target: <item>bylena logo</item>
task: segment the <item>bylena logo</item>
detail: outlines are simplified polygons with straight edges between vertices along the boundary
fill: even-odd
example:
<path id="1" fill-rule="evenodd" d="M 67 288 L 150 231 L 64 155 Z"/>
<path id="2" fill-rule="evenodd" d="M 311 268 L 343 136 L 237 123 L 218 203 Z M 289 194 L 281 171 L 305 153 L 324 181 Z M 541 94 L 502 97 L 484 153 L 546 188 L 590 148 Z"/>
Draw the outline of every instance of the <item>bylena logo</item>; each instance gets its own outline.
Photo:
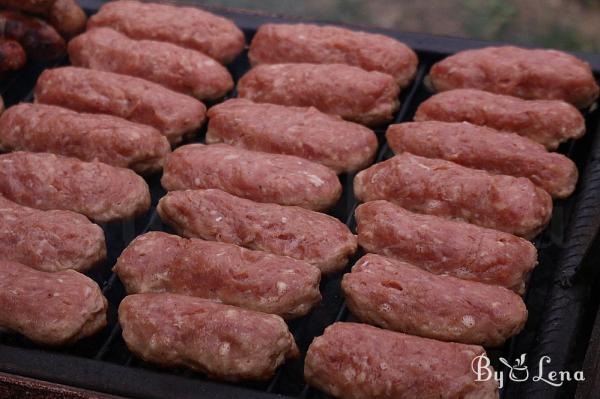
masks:
<path id="1" fill-rule="evenodd" d="M 562 386 L 565 382 L 572 381 L 576 381 L 580 382 L 585 380 L 583 371 L 576 371 L 572 373 L 569 371 L 548 371 L 544 368 L 552 362 L 549 356 L 542 356 L 539 361 L 538 366 L 537 373 L 531 375 L 526 362 L 526 354 L 522 354 L 512 365 L 505 359 L 500 356 L 499 360 L 508 370 L 508 380 L 515 382 L 521 382 L 528 381 L 531 377 L 531 381 L 545 383 L 557 387 Z M 476 381 L 488 381 L 493 378 L 498 383 L 500 388 L 503 388 L 505 379 L 505 371 L 495 371 L 491 366 L 490 360 L 485 353 L 474 358 L 471 365 L 472 370 L 476 376 Z"/>

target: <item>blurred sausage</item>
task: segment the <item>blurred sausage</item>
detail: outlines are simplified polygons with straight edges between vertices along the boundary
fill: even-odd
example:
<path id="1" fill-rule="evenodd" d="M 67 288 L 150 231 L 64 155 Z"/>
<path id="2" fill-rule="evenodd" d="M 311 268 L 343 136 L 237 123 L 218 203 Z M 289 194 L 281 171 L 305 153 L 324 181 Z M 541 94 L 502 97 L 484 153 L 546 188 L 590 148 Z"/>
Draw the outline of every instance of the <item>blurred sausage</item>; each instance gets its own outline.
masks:
<path id="1" fill-rule="evenodd" d="M 18 70 L 23 68 L 26 62 L 26 55 L 24 50 L 20 44 L 17 41 L 0 37 L 0 72 L 5 72 Z"/>
<path id="2" fill-rule="evenodd" d="M 53 4 L 56 0 L 0 0 L 0 6 L 12 9 L 21 10 L 27 12 L 35 13 L 40 14 L 44 14 L 48 12 L 51 8 Z"/>
<path id="3" fill-rule="evenodd" d="M 373 161 L 378 144 L 376 136 L 373 131 L 359 124 L 345 121 L 338 117 L 325 114 L 312 107 L 294 107 L 263 103 L 256 103 L 243 99 L 232 99 L 211 107 L 208 112 L 209 122 L 205 142 L 209 144 L 221 142 L 255 151 L 260 151 L 298 156 L 327 166 L 339 173 L 351 173 L 364 168 Z"/>
<path id="4" fill-rule="evenodd" d="M 162 221 L 172 227 L 180 234 L 187 237 L 199 237 L 206 240 L 217 240 L 296 259 L 303 260 L 317 267 L 324 273 L 332 273 L 343 269 L 357 248 L 356 238 L 347 226 L 337 219 L 325 214 L 294 206 L 283 206 L 271 203 L 260 203 L 237 197 L 220 190 L 209 189 L 201 190 L 171 191 L 160 200 L 157 209 Z"/>
<path id="5" fill-rule="evenodd" d="M 41 61 L 51 61 L 61 57 L 65 54 L 66 48 L 65 41 L 52 26 L 38 18 L 22 14 L 18 12 L 4 10 L 0 12 L 0 36 L 18 41 L 25 50 L 29 59 Z"/>
<path id="6" fill-rule="evenodd" d="M 97 283 L 81 273 L 71 270 L 52 272 L 39 271 L 19 263 L 0 260 L 0 328 L 22 334 L 34 342 L 47 345 L 66 345 L 96 333 L 106 325 L 107 300 L 103 296 Z"/>
<path id="7" fill-rule="evenodd" d="M 288 319 L 300 317 L 308 313 L 322 298 L 319 292 L 320 270 L 306 262 L 283 256 L 279 256 L 260 251 L 253 251 L 232 244 L 196 239 L 187 239 L 161 232 L 150 232 L 136 238 L 122 253 L 113 269 L 118 275 L 129 293 L 166 292 L 194 296 L 262 312 L 276 314 Z"/>
<path id="8" fill-rule="evenodd" d="M 537 49 L 527 49 L 511 46 L 503 46 L 466 50 L 452 55 L 433 65 L 428 80 L 436 91 L 443 91 L 461 88 L 471 88 L 528 99 L 563 100 L 572 104 L 579 108 L 584 108 L 592 104 L 598 97 L 599 89 L 589 64 L 567 53 L 555 50 Z"/>
<path id="9" fill-rule="evenodd" d="M 295 156 L 265 153 L 256 151 L 251 151 L 223 144 L 206 145 L 200 144 L 189 144 L 179 148 L 169 155 L 164 166 L 164 171 L 161 181 L 163 187 L 169 191 L 193 189 L 220 189 L 236 196 L 259 202 L 301 206 L 313 210 L 325 210 L 333 206 L 341 196 L 342 188 L 338 177 L 334 171 L 324 166 Z"/>
<path id="10" fill-rule="evenodd" d="M 239 96 L 257 102 L 263 102 L 291 106 L 312 106 L 325 113 L 338 115 L 345 119 L 367 125 L 377 125 L 390 121 L 399 107 L 399 99 L 400 87 L 391 75 L 375 71 L 368 72 L 357 67 L 341 64 L 327 64 L 289 63 L 287 64 L 264 64 L 254 67 L 239 80 L 237 89 Z"/>
<path id="11" fill-rule="evenodd" d="M 131 351 L 144 360 L 166 367 L 184 366 L 198 372 L 206 373 L 209 377 L 229 381 L 252 380 L 266 380 L 273 376 L 275 370 L 289 358 L 297 357 L 299 353 L 293 337 L 283 319 L 279 316 L 239 308 L 199 298 L 174 294 L 147 293 L 126 296 L 119 306 L 119 321 L 123 330 L 123 338 Z"/>
<path id="12" fill-rule="evenodd" d="M 86 25 L 87 17 L 83 9 L 77 4 L 75 0 L 55 0 L 48 12 L 48 20 L 65 38 L 70 38 L 84 31 Z"/>
<path id="13" fill-rule="evenodd" d="M 435 215 L 451 219 L 459 220 L 529 238 L 533 237 L 543 230 L 550 219 L 552 211 L 552 200 L 549 194 L 535 185 L 528 179 L 502 175 L 493 175 L 488 172 L 464 167 L 455 163 L 444 160 L 426 158 L 406 153 L 402 153 L 362 171 L 354 178 L 354 191 L 357 198 L 363 202 L 381 199 L 388 200 L 414 212 Z"/>
<path id="14" fill-rule="evenodd" d="M 170 90 L 158 84 L 134 77 L 107 72 L 74 67 L 62 67 L 45 70 L 38 79 L 35 89 L 35 98 L 37 102 L 61 106 L 82 112 L 111 114 L 134 122 L 153 126 L 166 136 L 170 143 L 177 143 L 185 137 L 192 137 L 204 122 L 206 107 L 198 100 Z"/>
<path id="15" fill-rule="evenodd" d="M 37 152 L 49 152 L 61 155 L 76 157 L 84 161 L 100 161 L 113 166 L 130 168 L 139 173 L 149 173 L 161 170 L 164 159 L 170 151 L 170 146 L 166 138 L 157 130 L 149 126 L 130 122 L 124 119 L 108 115 L 80 113 L 56 106 L 41 104 L 22 103 L 9 108 L 0 117 L 0 149 L 7 151 L 19 150 Z"/>
<path id="16" fill-rule="evenodd" d="M 393 38 L 384 35 L 352 30 L 334 26 L 322 26 L 311 24 L 265 24 L 260 26 L 253 38 L 248 55 L 252 65 L 285 63 L 346 64 L 356 66 L 368 71 L 378 71 L 386 73 L 394 77 L 402 88 L 408 85 L 412 80 L 416 72 L 418 61 L 416 54 L 405 44 Z"/>
<path id="17" fill-rule="evenodd" d="M 352 268 L 352 272 L 343 275 L 342 286 L 348 306 L 353 315 L 365 322 L 384 328 L 413 335 L 447 341 L 481 345 L 485 347 L 497 347 L 522 330 L 527 318 L 527 310 L 520 296 L 502 287 L 464 280 L 449 276 L 435 275 L 410 264 L 373 254 L 368 254 L 361 258 Z"/>
<path id="18" fill-rule="evenodd" d="M 487 127 L 474 125 L 466 122 L 459 123 L 432 121 L 410 122 L 390 125 L 386 133 L 387 142 L 395 153 L 407 152 L 425 157 L 443 159 L 471 168 L 486 170 L 492 173 L 528 178 L 555 198 L 566 198 L 574 191 L 578 176 L 578 170 L 574 162 L 562 154 L 548 152 L 542 145 L 512 133 L 504 133 Z"/>
<path id="19" fill-rule="evenodd" d="M 106 248 L 104 232 L 98 225 L 92 223 L 84 216 L 75 212 L 55 210 L 44 211 L 22 206 L 5 198 L 0 194 L 0 251 L 3 259 L 22 263 L 38 270 L 52 272 L 61 270 L 70 269 L 83 272 L 98 264 L 106 258 Z"/>
<path id="20" fill-rule="evenodd" d="M 307 352 L 304 369 L 304 377 L 308 384 L 338 398 L 349 399 L 495 399 L 499 397 L 497 382 L 492 378 L 482 381 L 477 381 L 477 376 L 472 367 L 472 362 L 480 356 L 486 356 L 485 350 L 481 346 L 444 342 L 385 330 L 364 324 L 338 322 L 326 328 L 323 335 L 314 339 Z"/>
<path id="21" fill-rule="evenodd" d="M 84 162 L 77 159 L 46 153 L 14 152 L 0 155 L 0 194 L 13 201 L 23 205 L 45 210 L 69 210 L 84 214 L 94 221 L 103 222 L 132 218 L 146 212 L 150 206 L 150 195 L 148 186 L 142 178 L 129 169 L 119 168 L 98 162 Z"/>
<path id="22" fill-rule="evenodd" d="M 201 100 L 208 99 L 217 99 L 223 96 L 233 88 L 233 80 L 226 68 L 211 58 L 197 51 L 168 43 L 150 40 L 133 40 L 114 30 L 107 28 L 94 28 L 71 40 L 68 46 L 69 57 L 73 65 L 82 67 L 134 76 L 160 84 L 172 90 L 195 97 Z"/>
<path id="23" fill-rule="evenodd" d="M 231 62 L 243 50 L 245 43 L 244 34 L 233 22 L 227 19 L 194 7 L 182 7 L 173 5 L 121 0 L 104 4 L 96 14 L 89 19 L 88 28 L 104 26 L 117 30 L 134 39 L 147 39 L 168 42 L 181 46 L 197 50 L 224 64 Z"/>
<path id="24" fill-rule="evenodd" d="M 476 125 L 487 126 L 497 130 L 516 133 L 544 145 L 548 150 L 554 150 L 563 142 L 570 139 L 577 139 L 583 136 L 585 132 L 585 121 L 578 109 L 566 102 L 558 100 L 523 100 L 519 98 L 505 95 L 491 93 L 474 89 L 457 89 L 439 93 L 419 105 L 414 118 L 415 121 L 435 120 L 449 122 L 468 122 Z"/>

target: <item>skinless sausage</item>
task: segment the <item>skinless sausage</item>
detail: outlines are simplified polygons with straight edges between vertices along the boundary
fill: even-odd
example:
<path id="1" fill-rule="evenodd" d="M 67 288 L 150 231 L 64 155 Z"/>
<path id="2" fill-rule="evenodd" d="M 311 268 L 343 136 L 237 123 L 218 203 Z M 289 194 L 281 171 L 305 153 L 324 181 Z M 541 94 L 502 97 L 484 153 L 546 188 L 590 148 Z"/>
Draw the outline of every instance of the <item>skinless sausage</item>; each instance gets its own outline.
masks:
<path id="1" fill-rule="evenodd" d="M 142 78 L 162 85 L 172 90 L 195 97 L 199 100 L 220 98 L 233 88 L 233 81 L 227 69 L 216 61 L 200 52 L 168 43 L 150 40 L 133 40 L 114 30 L 107 28 L 94 28 L 70 41 L 68 48 L 70 59 L 73 65 L 98 70 L 118 73 Z"/>
<path id="2" fill-rule="evenodd" d="M 77 4 L 75 0 L 55 0 L 54 3 L 48 12 L 48 20 L 65 38 L 70 38 L 84 31 L 87 21 L 87 17 L 83 9 Z"/>
<path id="3" fill-rule="evenodd" d="M 24 67 L 26 60 L 26 55 L 24 50 L 20 44 L 17 41 L 3 38 L 0 38 L 0 72 L 5 72 L 18 70 Z"/>
<path id="4" fill-rule="evenodd" d="M 72 270 L 49 272 L 39 271 L 19 263 L 0 260 L 0 328 L 22 334 L 34 342 L 46 345 L 66 345 L 96 333 L 106 326 L 107 301 L 94 281 L 82 274 Z"/>
<path id="5" fill-rule="evenodd" d="M 485 354 L 485 350 L 481 346 L 444 342 L 388 331 L 364 324 L 338 322 L 326 328 L 323 335 L 314 339 L 307 352 L 304 369 L 304 375 L 307 383 L 335 397 L 347 399 L 411 399 L 415 398 L 424 399 L 442 398 L 447 399 L 497 399 L 499 396 L 497 384 L 493 378 L 486 381 L 476 381 L 477 377 L 471 366 L 474 359 Z"/>
<path id="6" fill-rule="evenodd" d="M 435 215 L 450 219 L 459 220 L 529 238 L 539 233 L 549 221 L 552 213 L 552 200 L 549 194 L 535 185 L 528 179 L 502 175 L 493 175 L 485 171 L 467 168 L 445 160 L 425 158 L 407 153 L 402 153 L 360 172 L 354 179 L 354 191 L 357 198 L 363 202 L 381 199 L 388 200 L 414 212 Z"/>
<path id="7" fill-rule="evenodd" d="M 502 286 L 521 294 L 525 291 L 525 280 L 537 263 L 537 251 L 534 245 L 522 238 L 506 233 L 463 222 L 449 220 L 436 216 L 413 213 L 389 202 L 379 200 L 359 205 L 355 211 L 359 244 L 365 251 L 379 254 L 415 265 L 435 274 L 444 274 L 468 280 Z"/>
<path id="8" fill-rule="evenodd" d="M 77 159 L 46 153 L 13 152 L 0 156 L 0 193 L 7 198 L 22 205 L 44 210 L 69 210 L 83 214 L 98 223 L 131 218 L 147 211 L 150 206 L 150 195 L 147 183 L 131 170 L 115 167 L 98 162 L 84 162 Z"/>
<path id="9" fill-rule="evenodd" d="M 486 170 L 492 173 L 528 178 L 555 198 L 566 198 L 574 191 L 578 176 L 578 170 L 573 161 L 561 154 L 548 152 L 543 146 L 528 139 L 511 133 L 503 133 L 490 128 L 470 124 L 465 122 L 461 123 L 428 121 L 405 123 L 390 125 L 386 133 L 387 142 L 395 153 L 407 152 L 425 157 L 444 159 L 471 168 Z"/>
<path id="10" fill-rule="evenodd" d="M 204 122 L 206 107 L 198 100 L 170 90 L 160 85 L 138 78 L 109 72 L 73 67 L 62 67 L 43 71 L 38 79 L 35 90 L 35 102 L 61 106 L 80 112 L 111 114 L 138 123 L 153 126 L 166 136 L 170 143 L 177 143 L 185 137 L 193 137 Z"/>
<path id="11" fill-rule="evenodd" d="M 123 329 L 123 337 L 129 349 L 144 360 L 166 367 L 185 366 L 195 371 L 205 373 L 212 378 L 231 381 L 269 379 L 286 359 L 296 357 L 300 354 L 293 337 L 283 319 L 275 315 L 257 312 L 218 303 L 209 300 L 181 295 L 148 293 L 127 296 L 119 305 L 119 321 Z"/>
<path id="12" fill-rule="evenodd" d="M 360 259 L 353 268 L 351 273 L 344 274 L 342 286 L 350 311 L 362 321 L 388 329 L 409 334 L 446 341 L 481 345 L 487 347 L 496 347 L 512 336 L 521 331 L 527 319 L 527 310 L 523 301 L 518 295 L 504 288 L 455 278 L 450 276 L 435 275 L 407 263 L 373 254 L 368 254 Z"/>
<path id="13" fill-rule="evenodd" d="M 232 21 L 194 7 L 181 7 L 167 4 L 147 3 L 132 1 L 120 0 L 104 4 L 100 9 L 88 22 L 88 28 L 104 26 L 117 30 L 134 39 L 147 39 L 168 42 L 199 51 L 224 64 L 231 62 L 243 50 L 245 43 L 244 34 Z"/>
<path id="14" fill-rule="evenodd" d="M 25 50 L 29 59 L 41 61 L 51 61 L 62 57 L 65 53 L 66 45 L 64 40 L 53 27 L 41 19 L 31 16 L 25 15 L 15 11 L 0 10 L 0 36 L 9 39 L 17 41 Z"/>
<path id="15" fill-rule="evenodd" d="M 44 211 L 22 206 L 7 199 L 0 195 L 0 251 L 4 260 L 18 262 L 38 270 L 51 272 L 68 269 L 83 272 L 105 260 L 107 251 L 105 241 L 104 232 L 99 226 L 92 223 L 84 216 L 75 212 L 55 210 Z"/>
<path id="16" fill-rule="evenodd" d="M 160 200 L 157 209 L 162 220 L 184 236 L 226 242 L 246 247 L 251 249 L 264 251 L 305 261 L 317 267 L 324 273 L 330 273 L 338 271 L 345 267 L 349 258 L 356 252 L 357 246 L 356 238 L 346 226 L 334 217 L 295 206 L 284 206 L 268 203 L 260 203 L 240 198 L 219 190 L 200 190 L 172 191 Z"/>
<path id="17" fill-rule="evenodd" d="M 124 251 L 119 258 L 113 270 L 118 274 L 128 293 L 165 292 L 195 296 L 267 313 L 277 314 L 285 318 L 294 318 L 306 315 L 321 298 L 319 291 L 320 271 L 315 267 L 305 262 L 282 256 L 278 256 L 259 251 L 253 251 L 231 244 L 184 238 L 160 232 L 149 232 L 135 239 Z"/>
<path id="18" fill-rule="evenodd" d="M 435 120 L 449 122 L 467 122 L 477 125 L 487 126 L 498 130 L 516 133 L 544 145 L 548 150 L 554 150 L 563 142 L 569 139 L 579 139 L 585 132 L 585 121 L 580 112 L 573 106 L 566 102 L 558 100 L 525 100 L 515 97 L 491 93 L 480 90 L 470 89 L 456 89 L 437 94 L 420 104 L 416 112 L 414 120 L 419 121 Z"/>
<path id="19" fill-rule="evenodd" d="M 253 38 L 248 55 L 252 65 L 302 62 L 330 64 L 335 63 L 353 65 L 368 71 L 379 71 L 394 76 L 401 88 L 407 86 L 412 80 L 415 74 L 418 62 L 416 54 L 404 44 L 390 37 L 383 35 L 351 30 L 334 26 L 322 26 L 310 24 L 265 24 L 260 26 Z"/>
<path id="20" fill-rule="evenodd" d="M 220 189 L 237 196 L 260 202 L 301 206 L 313 210 L 325 210 L 334 205 L 341 196 L 341 185 L 335 172 L 322 165 L 290 155 L 271 154 L 247 150 L 223 144 L 206 145 L 200 144 L 190 144 L 179 148 L 168 156 L 161 181 L 163 187 L 170 191 L 192 189 Z"/>
<path id="21" fill-rule="evenodd" d="M 314 107 L 325 113 L 338 115 L 345 119 L 367 125 L 378 125 L 390 121 L 399 107 L 399 98 L 400 88 L 392 76 L 376 71 L 369 72 L 356 67 L 343 64 L 327 64 L 289 63 L 287 64 L 264 64 L 254 67 L 241 78 L 237 88 L 239 96 L 255 102 L 263 102 L 291 106 Z"/>
<path id="22" fill-rule="evenodd" d="M 265 103 L 261 104 L 242 99 L 232 99 L 210 108 L 207 114 L 209 119 L 206 141 L 209 144 L 221 142 L 251 150 L 299 156 L 329 167 L 339 173 L 350 173 L 366 167 L 373 161 L 378 143 L 373 131 L 361 125 L 345 121 L 337 117 L 325 114 L 311 107 L 291 107 Z"/>
<path id="23" fill-rule="evenodd" d="M 107 115 L 80 113 L 59 107 L 41 104 L 21 103 L 10 108 L 0 116 L 0 149 L 7 151 L 23 150 L 35 152 L 49 152 L 61 155 L 76 157 L 85 161 L 100 161 L 114 166 L 130 168 L 139 173 L 149 173 L 161 170 L 164 158 L 170 151 L 170 146 L 166 138 L 157 130 L 149 126 L 133 123 L 117 117 Z"/>
<path id="24" fill-rule="evenodd" d="M 572 104 L 579 108 L 584 108 L 592 104 L 598 97 L 599 89 L 589 64 L 567 53 L 555 50 L 537 49 L 527 49 L 511 46 L 500 46 L 461 51 L 433 65 L 428 80 L 435 91 L 443 91 L 462 88 L 471 88 L 528 99 L 563 100 Z"/>
<path id="25" fill-rule="evenodd" d="M 35 13 L 43 14 L 49 11 L 56 0 L 0 0 L 0 6 L 8 8 L 20 10 L 28 12 Z"/>

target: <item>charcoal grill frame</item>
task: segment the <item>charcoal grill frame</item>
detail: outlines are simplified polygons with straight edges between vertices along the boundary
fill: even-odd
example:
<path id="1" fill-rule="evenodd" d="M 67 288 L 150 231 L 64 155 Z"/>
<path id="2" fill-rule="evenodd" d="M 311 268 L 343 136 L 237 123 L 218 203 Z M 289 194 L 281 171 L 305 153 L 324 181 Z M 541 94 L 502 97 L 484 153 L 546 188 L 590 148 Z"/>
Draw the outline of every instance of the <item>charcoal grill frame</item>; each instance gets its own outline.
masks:
<path id="1" fill-rule="evenodd" d="M 140 233 L 151 230 L 168 230 L 160 221 L 154 207 L 163 193 L 157 175 L 148 180 L 152 190 L 153 208 L 150 213 L 131 222 L 103 225 L 108 237 L 109 259 L 106 265 L 91 272 L 90 276 L 100 282 L 109 302 L 109 327 L 97 337 L 87 339 L 71 348 L 53 349 L 36 346 L 19 337 L 3 337 L 0 341 L 0 372 L 8 373 L 115 395 L 137 398 L 245 398 L 254 399 L 282 397 L 275 392 L 296 393 L 291 397 L 322 398 L 327 396 L 301 384 L 302 359 L 288 363 L 279 370 L 274 379 L 266 383 L 230 384 L 211 381 L 187 371 L 160 370 L 133 358 L 124 345 L 116 319 L 116 306 L 124 294 L 123 286 L 109 269 L 124 246 Z M 598 289 L 597 276 L 593 262 L 600 246 L 595 242 L 600 222 L 600 110 L 585 114 L 589 133 L 581 140 L 561 146 L 560 151 L 572 155 L 582 173 L 576 192 L 570 199 L 555 202 L 556 209 L 551 227 L 534 242 L 541 250 L 540 266 L 535 271 L 525 299 L 532 313 L 525 331 L 502 348 L 490 351 L 491 357 L 504 356 L 511 360 L 525 351 L 529 354 L 529 365 L 533 373 L 541 355 L 550 355 L 556 370 L 581 370 L 599 299 L 592 293 Z M 418 103 L 428 95 L 423 86 L 423 79 L 432 63 L 455 52 L 499 43 L 400 32 L 376 28 L 349 26 L 353 28 L 389 35 L 403 41 L 417 52 L 421 61 L 415 82 L 402 93 L 402 105 L 394 123 L 410 120 Z M 308 316 L 289 324 L 304 352 L 313 336 L 320 335 L 325 326 L 336 320 L 351 320 L 339 288 L 342 272 L 325 279 L 321 286 L 324 298 L 323 304 Z M 506 398 L 540 398 L 549 399 L 572 398 L 577 384 L 567 384 L 558 389 L 530 381 L 525 383 L 509 383 L 501 394 Z M 264 23 L 300 21 L 292 18 L 208 6 L 211 11 L 230 18 L 245 32 L 248 43 L 257 28 Z M 30 101 L 33 78 L 50 65 L 29 65 L 25 70 L 0 86 L 8 106 L 20 100 Z M 351 194 L 352 176 L 343 175 L 344 197 L 332 212 L 354 230 L 353 210 L 357 204 Z M 245 55 L 229 67 L 236 81 L 248 67 Z M 381 145 L 377 162 L 392 155 L 384 141 L 384 127 L 376 130 Z M 597 78 L 600 73 L 600 54 L 575 54 L 591 63 Z M 97 0 L 79 1 L 92 14 L 104 2 Z M 358 253 L 349 265 L 359 258 Z M 199 136 L 204 137 L 204 128 Z"/>

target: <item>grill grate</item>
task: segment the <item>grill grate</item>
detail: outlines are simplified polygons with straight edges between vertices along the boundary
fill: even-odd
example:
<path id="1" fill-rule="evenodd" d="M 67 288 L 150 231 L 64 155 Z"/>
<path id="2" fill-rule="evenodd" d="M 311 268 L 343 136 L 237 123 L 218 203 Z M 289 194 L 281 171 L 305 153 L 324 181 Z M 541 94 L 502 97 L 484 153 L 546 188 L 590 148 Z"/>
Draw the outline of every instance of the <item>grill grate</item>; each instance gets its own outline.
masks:
<path id="1" fill-rule="evenodd" d="M 325 277 L 321 283 L 322 303 L 309 315 L 288 323 L 303 355 L 300 359 L 287 362 L 270 381 L 232 385 L 208 381 L 202 376 L 185 370 L 159 369 L 132 356 L 121 337 L 121 329 L 117 320 L 117 306 L 126 293 L 118 278 L 110 270 L 117 257 L 130 241 L 138 235 L 153 230 L 172 232 L 160 220 L 155 210 L 157 200 L 165 194 L 157 175 L 147 179 L 152 195 L 152 207 L 149 213 L 133 221 L 102 225 L 107 237 L 108 261 L 90 272 L 89 276 L 99 283 L 109 302 L 108 327 L 99 335 L 85 339 L 68 348 L 56 349 L 41 348 L 18 336 L 0 335 L 0 371 L 126 396 L 145 398 L 187 398 L 203 396 L 214 398 L 266 398 L 274 394 L 302 398 L 324 398 L 323 394 L 306 386 L 303 380 L 303 357 L 313 338 L 322 334 L 325 327 L 336 321 L 353 320 L 344 303 L 340 288 L 342 273 Z M 548 322 L 575 313 L 582 320 L 588 320 L 588 311 L 597 307 L 596 301 L 583 294 L 580 307 L 555 309 L 547 306 L 547 298 L 554 298 L 565 284 L 556 275 L 565 268 L 576 269 L 580 261 L 573 263 L 572 259 L 583 255 L 594 238 L 597 225 L 589 226 L 579 234 L 567 235 L 570 222 L 577 222 L 583 217 L 579 208 L 600 207 L 600 184 L 588 184 L 591 176 L 587 169 L 597 169 L 596 160 L 600 158 L 600 143 L 596 139 L 600 116 L 598 110 L 586 114 L 588 134 L 576 142 L 565 143 L 558 149 L 575 161 L 582 177 L 575 195 L 565 200 L 555 201 L 553 217 L 549 226 L 534 242 L 539 252 L 539 264 L 532 275 L 525 298 L 530 316 L 524 331 L 501 347 L 488 351 L 495 366 L 499 369 L 498 356 L 511 359 L 533 348 L 540 353 L 557 348 L 557 341 L 546 347 L 537 345 L 540 331 L 547 331 Z M 420 62 L 415 81 L 401 94 L 402 105 L 393 123 L 410 121 L 419 103 L 430 96 L 422 82 L 432 64 L 453 51 L 490 44 L 488 43 L 387 32 L 406 42 L 418 53 Z M 23 101 L 33 101 L 32 90 L 38 75 L 46 68 L 68 63 L 66 59 L 54 64 L 33 64 L 8 78 L 0 87 L 7 106 Z M 353 175 L 342 175 L 343 196 L 331 213 L 355 231 L 354 209 L 358 205 L 352 194 Z M 221 10 L 214 10 L 232 19 L 244 30 L 249 42 L 259 24 L 283 20 L 278 18 Z M 228 67 L 236 82 L 250 67 L 245 53 Z M 384 140 L 385 126 L 375 130 L 380 144 L 377 163 L 393 155 Z M 579 352 L 586 347 L 590 329 L 584 323 L 569 330 L 571 337 L 581 337 Z M 507 386 L 511 398 L 526 397 L 517 388 Z M 600 70 L 600 56 L 588 56 L 595 70 Z M 579 358 L 564 360 L 580 366 L 583 356 L 581 352 Z M 97 8 L 99 1 L 89 1 L 90 11 Z M 205 133 L 204 127 L 195 141 L 203 141 Z M 350 262 L 345 271 L 361 256 L 360 251 Z M 572 263 L 563 267 L 567 255 Z M 577 198 L 583 198 L 584 205 L 576 204 Z M 591 280 L 581 290 L 588 292 Z"/>

